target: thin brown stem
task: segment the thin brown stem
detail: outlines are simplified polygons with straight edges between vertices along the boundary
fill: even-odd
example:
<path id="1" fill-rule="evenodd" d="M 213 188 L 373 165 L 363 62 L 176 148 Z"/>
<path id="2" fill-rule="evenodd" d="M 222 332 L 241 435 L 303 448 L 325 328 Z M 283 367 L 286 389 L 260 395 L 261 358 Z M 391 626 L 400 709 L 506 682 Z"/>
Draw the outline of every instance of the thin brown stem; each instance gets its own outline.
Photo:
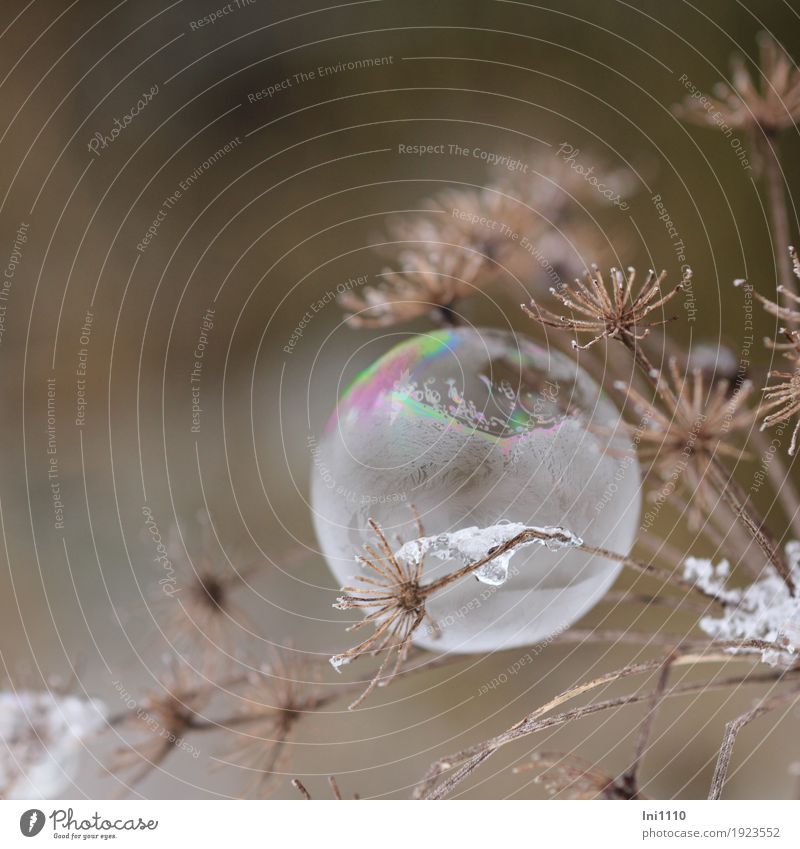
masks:
<path id="1" fill-rule="evenodd" d="M 784 292 L 797 294 L 797 282 L 793 274 L 788 249 L 791 243 L 790 226 L 785 190 L 785 181 L 780 162 L 777 139 L 773 137 L 767 137 L 761 146 L 764 160 L 765 178 L 774 242 L 775 260 L 780 284 L 785 288 L 782 298 L 784 305 L 790 308 L 796 306 Z"/>
<path id="2" fill-rule="evenodd" d="M 746 725 L 787 702 L 795 700 L 800 696 L 800 691 L 794 690 L 788 693 L 784 692 L 762 701 L 759 705 L 738 717 L 727 724 L 715 769 L 708 798 L 712 800 L 719 799 L 724 785 L 737 735 Z"/>
<path id="3" fill-rule="evenodd" d="M 672 585 L 683 590 L 698 593 L 707 599 L 725 606 L 724 600 L 714 594 L 703 589 L 693 582 L 653 564 L 644 562 L 601 547 L 595 547 L 584 543 L 577 547 L 582 551 L 616 561 L 631 569 L 653 578 L 667 585 Z"/>
<path id="4" fill-rule="evenodd" d="M 644 648 L 650 647 L 667 648 L 672 648 L 683 640 L 683 635 L 666 633 L 658 633 L 638 632 L 629 630 L 593 629 L 579 629 L 571 628 L 554 638 L 554 643 L 585 644 L 629 644 Z"/>
<path id="5" fill-rule="evenodd" d="M 623 775 L 621 780 L 623 785 L 631 798 L 637 797 L 639 793 L 639 771 L 650 741 L 657 713 L 665 694 L 674 655 L 670 654 L 665 661 L 660 672 L 657 684 L 650 698 L 649 710 L 640 726 L 635 747 L 633 760 L 629 768 Z"/>
<path id="6" fill-rule="evenodd" d="M 635 693 L 589 704 L 554 716 L 541 719 L 529 729 L 529 734 L 556 727 L 606 710 L 638 704 L 652 699 L 652 693 Z M 699 694 L 749 684 L 773 684 L 786 678 L 788 674 L 797 677 L 800 673 L 797 669 L 794 673 L 775 672 L 741 676 L 731 676 L 714 681 L 676 685 L 664 692 L 664 699 L 688 695 Z"/>
<path id="7" fill-rule="evenodd" d="M 676 600 L 673 596 L 652 594 L 637 592 L 632 589 L 630 590 L 612 591 L 605 594 L 598 603 L 605 605 L 636 604 L 648 607 L 667 607 L 674 612 L 676 605 Z M 709 608 L 708 604 L 688 598 L 684 598 L 679 600 L 681 610 L 698 615 L 707 615 Z"/>

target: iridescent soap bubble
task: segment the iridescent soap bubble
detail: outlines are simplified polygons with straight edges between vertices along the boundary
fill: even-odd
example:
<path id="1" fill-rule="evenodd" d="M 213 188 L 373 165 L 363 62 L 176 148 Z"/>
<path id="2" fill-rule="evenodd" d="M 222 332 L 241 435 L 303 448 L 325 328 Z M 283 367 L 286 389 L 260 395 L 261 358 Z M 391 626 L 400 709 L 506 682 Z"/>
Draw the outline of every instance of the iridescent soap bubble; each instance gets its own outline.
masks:
<path id="1" fill-rule="evenodd" d="M 356 378 L 340 400 L 315 451 L 312 475 L 312 505 L 319 544 L 338 583 L 344 587 L 362 568 L 353 558 L 372 537 L 367 519 L 374 518 L 397 547 L 419 536 L 412 507 L 420 514 L 426 535 L 437 535 L 474 527 L 485 528 L 506 522 L 566 528 L 590 545 L 628 554 L 635 538 L 640 508 L 640 473 L 630 440 L 616 407 L 577 363 L 559 352 L 542 349 L 526 338 L 501 330 L 458 328 L 417 335 L 392 349 Z M 508 580 L 493 586 L 469 576 L 430 598 L 428 609 L 441 634 L 420 627 L 413 642 L 439 651 L 480 652 L 533 644 L 563 631 L 601 598 L 618 575 L 620 563 L 572 548 L 554 550 L 537 545 L 522 549 L 510 559 Z M 424 582 L 462 566 L 461 561 L 427 557 Z"/>

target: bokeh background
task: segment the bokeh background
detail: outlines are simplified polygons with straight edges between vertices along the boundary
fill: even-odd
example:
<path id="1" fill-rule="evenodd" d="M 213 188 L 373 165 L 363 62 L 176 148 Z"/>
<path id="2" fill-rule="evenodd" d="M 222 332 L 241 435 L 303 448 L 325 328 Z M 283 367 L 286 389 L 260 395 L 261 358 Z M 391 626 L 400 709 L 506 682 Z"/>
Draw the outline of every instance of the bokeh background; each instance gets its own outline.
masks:
<path id="1" fill-rule="evenodd" d="M 202 28 L 191 25 L 222 3 L 6 1 L 0 14 L 1 259 L 11 254 L 20 223 L 30 225 L 11 291 L 0 349 L 1 421 L 0 653 L 6 677 L 18 687 L 58 675 L 115 706 L 115 680 L 132 693 L 151 688 L 169 649 L 152 602 L 160 577 L 141 514 L 147 504 L 163 532 L 178 521 L 192 559 L 203 555 L 191 522 L 200 508 L 211 512 L 221 547 L 210 556 L 257 566 L 240 601 L 259 636 L 250 657 L 277 645 L 321 657 L 352 644 L 332 603 L 338 588 L 317 549 L 307 500 L 312 462 L 307 439 L 319 433 L 342 385 L 401 338 L 428 326 L 424 321 L 386 333 L 347 328 L 336 303 L 316 312 L 290 354 L 283 349 L 308 307 L 348 278 L 379 273 L 385 262 L 370 246 L 390 213 L 416 209 L 446 184 L 483 185 L 501 174 L 474 158 L 398 154 L 398 144 L 458 144 L 534 161 L 565 141 L 580 150 L 582 160 L 631 169 L 630 210 L 593 209 L 604 260 L 679 271 L 670 238 L 650 198 L 659 193 L 680 230 L 695 277 L 693 317 L 669 328 L 683 351 L 701 342 L 738 344 L 743 334 L 742 301 L 731 280 L 745 276 L 766 295 L 774 291 L 775 263 L 757 170 L 746 170 L 724 136 L 679 122 L 670 107 L 686 96 L 682 74 L 705 91 L 728 76 L 730 53 L 756 54 L 756 32 L 767 30 L 800 57 L 800 21 L 790 2 L 504 2 L 481 0 L 379 0 L 338 4 L 252 0 Z M 481 686 L 513 665 L 520 651 L 470 659 L 396 683 L 352 714 L 343 700 L 300 725 L 277 797 L 294 795 L 287 778 L 296 775 L 323 794 L 322 776 L 334 773 L 347 793 L 402 799 L 435 757 L 489 737 L 576 680 L 655 653 L 649 646 L 554 645 L 493 691 L 479 696 Z M 752 705 L 754 687 L 670 701 L 645 768 L 644 792 L 655 797 L 705 797 L 724 723 Z M 466 797 L 541 797 L 544 790 L 508 768 L 533 748 L 570 751 L 620 771 L 628 763 L 638 708 L 592 718 L 502 752 L 459 792 Z M 789 765 L 800 757 L 795 715 L 762 721 L 744 731 L 726 795 L 783 798 L 795 793 Z M 179 798 L 239 795 L 250 780 L 240 769 L 214 769 L 224 735 L 203 735 L 198 761 L 177 751 L 137 789 L 142 795 Z M 596 609 L 580 626 L 689 631 L 690 613 Z M 75 796 L 104 796 L 119 789 L 101 745 L 76 782 Z M 202 362 L 200 432 L 193 432 L 190 377 L 203 314 L 216 310 Z M 54 432 L 64 516 L 57 528 L 48 473 L 48 380 L 55 380 Z M 232 149 L 199 175 L 168 210 L 145 251 L 136 248 L 167 200 L 204 161 L 233 141 Z M 87 147 L 95 133 L 107 134 L 153 85 L 159 93 L 98 156 Z M 294 74 L 369 57 L 393 57 L 389 64 L 296 82 Z M 788 187 L 800 181 L 797 132 L 781 140 Z M 81 349 L 87 349 L 85 422 L 77 427 L 77 371 Z M 687 546 L 691 538 L 667 508 L 656 530 Z M 497 321 L 496 308 L 478 300 L 464 308 L 472 321 Z M 519 330 L 538 335 L 510 298 L 503 319 Z M 756 312 L 755 339 L 774 333 L 774 321 Z M 292 84 L 262 99 L 247 97 L 288 78 Z M 93 317 L 89 342 L 81 339 L 88 310 Z M 769 363 L 756 345 L 754 371 Z"/>

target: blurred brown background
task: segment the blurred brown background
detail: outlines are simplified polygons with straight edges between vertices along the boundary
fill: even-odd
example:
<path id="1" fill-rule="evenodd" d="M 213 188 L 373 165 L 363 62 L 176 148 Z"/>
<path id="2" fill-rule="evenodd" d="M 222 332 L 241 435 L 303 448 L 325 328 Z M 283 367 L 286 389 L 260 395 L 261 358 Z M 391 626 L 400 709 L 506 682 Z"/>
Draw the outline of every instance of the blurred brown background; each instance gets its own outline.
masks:
<path id="1" fill-rule="evenodd" d="M 283 349 L 309 305 L 347 278 L 380 272 L 384 261 L 368 247 L 391 212 L 414 209 L 449 182 L 482 185 L 500 174 L 474 158 L 400 155 L 397 144 L 461 144 L 530 159 L 565 141 L 613 167 L 629 166 L 647 183 L 631 194 L 629 215 L 608 208 L 598 215 L 598 238 L 621 263 L 678 271 L 669 237 L 648 195 L 659 192 L 683 236 L 695 277 L 696 319 L 670 328 L 685 349 L 702 341 L 739 343 L 743 332 L 737 276 L 770 294 L 775 278 L 771 244 L 757 184 L 721 134 L 680 124 L 669 107 L 684 97 L 683 73 L 704 91 L 726 76 L 731 52 L 755 53 L 755 33 L 771 30 L 794 56 L 800 55 L 799 15 L 790 3 L 713 0 L 702 4 L 571 0 L 543 3 L 392 0 L 339 4 L 253 1 L 202 27 L 192 25 L 221 6 L 205 2 L 43 2 L 2 4 L 0 70 L 2 82 L 2 259 L 11 254 L 20 222 L 30 225 L 11 291 L 0 349 L 2 513 L 5 547 L 0 550 L 0 655 L 16 686 L 76 668 L 82 687 L 114 704 L 114 680 L 134 692 L 150 686 L 167 643 L 159 636 L 149 600 L 160 575 L 143 528 L 142 505 L 149 505 L 164 534 L 176 518 L 186 523 L 206 501 L 226 553 L 237 563 L 264 561 L 242 603 L 267 643 L 325 656 L 350 644 L 332 604 L 336 587 L 317 551 L 308 508 L 309 436 L 319 433 L 342 383 L 418 325 L 383 334 L 347 329 L 335 304 L 318 311 L 290 355 Z M 481 685 L 514 664 L 521 651 L 470 661 L 395 684 L 353 715 L 343 702 L 304 723 L 292 748 L 289 775 L 337 775 L 347 793 L 402 798 L 434 758 L 494 734 L 574 681 L 653 653 L 649 648 L 553 646 L 491 693 L 478 696 Z M 704 797 L 724 723 L 751 705 L 753 688 L 672 701 L 661 716 L 658 741 L 647 760 L 645 794 Z M 499 754 L 461 791 L 469 797 L 539 797 L 543 791 L 506 768 L 529 749 L 570 750 L 622 770 L 630 755 L 637 708 L 600 716 Z M 768 718 L 742 734 L 741 754 L 754 753 L 729 782 L 727 796 L 785 797 L 794 791 L 786 768 L 800 756 Z M 162 797 L 236 795 L 248 779 L 235 770 L 211 770 L 221 742 L 204 736 L 199 763 L 177 751 L 139 792 Z M 598 608 L 587 617 L 586 626 L 689 629 L 692 617 L 678 612 L 635 614 Z M 56 378 L 54 434 L 65 527 L 57 527 L 48 472 L 47 378 Z M 193 433 L 191 375 L 203 314 L 215 310 L 202 368 L 200 430 Z M 87 147 L 96 132 L 105 136 L 153 85 L 159 92 L 98 156 Z M 392 57 L 391 63 L 297 81 L 294 74 L 369 57 Z M 115 785 L 90 763 L 75 794 L 107 794 Z M 87 348 L 85 423 L 77 427 L 79 354 Z M 788 182 L 798 185 L 797 134 L 783 140 Z M 231 141 L 234 146 L 194 178 L 171 207 L 164 203 L 196 169 Z M 504 318 L 519 330 L 534 331 L 510 300 Z M 145 250 L 136 248 L 161 210 L 167 210 Z M 774 322 L 757 312 L 756 338 L 774 332 Z M 498 316 L 477 302 L 472 320 L 498 321 Z M 247 97 L 288 79 L 290 85 L 260 99 Z M 81 340 L 87 309 L 93 313 L 90 341 Z M 321 778 L 306 782 L 323 794 Z M 276 795 L 293 795 L 286 781 Z"/>

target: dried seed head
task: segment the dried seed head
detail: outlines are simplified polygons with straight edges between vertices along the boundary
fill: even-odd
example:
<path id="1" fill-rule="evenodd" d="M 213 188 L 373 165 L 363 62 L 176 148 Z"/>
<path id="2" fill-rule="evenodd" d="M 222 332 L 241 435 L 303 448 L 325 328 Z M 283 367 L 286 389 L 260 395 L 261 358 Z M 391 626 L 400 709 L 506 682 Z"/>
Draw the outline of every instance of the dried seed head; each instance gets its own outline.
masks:
<path id="1" fill-rule="evenodd" d="M 244 635 L 254 629 L 237 600 L 237 596 L 255 570 L 254 564 L 240 567 L 231 563 L 215 536 L 209 515 L 201 511 L 192 530 L 193 538 L 197 539 L 197 551 L 191 556 L 177 525 L 171 529 L 167 548 L 173 573 L 169 583 L 163 578 L 154 594 L 154 608 L 161 619 L 167 637 L 182 653 L 207 663 L 213 658 L 222 663 L 229 663 L 229 656 L 235 653 Z"/>
<path id="2" fill-rule="evenodd" d="M 771 371 L 768 377 L 778 379 L 778 383 L 769 384 L 763 388 L 764 401 L 758 412 L 764 415 L 761 430 L 785 423 L 796 417 L 797 419 L 792 434 L 788 452 L 792 457 L 796 452 L 798 436 L 800 431 L 800 332 L 783 328 L 787 340 L 784 356 L 792 362 L 794 367 L 792 371 Z"/>
<path id="3" fill-rule="evenodd" d="M 280 770 L 288 757 L 290 744 L 297 725 L 305 715 L 319 710 L 335 698 L 336 694 L 331 688 L 326 692 L 321 683 L 320 661 L 294 649 L 272 649 L 270 660 L 248 676 L 240 697 L 242 709 L 226 722 L 230 729 L 242 727 L 240 745 L 219 760 L 222 765 L 234 764 L 252 774 L 250 793 L 259 797 L 267 797 L 274 787 Z"/>
<path id="4" fill-rule="evenodd" d="M 358 645 L 332 658 L 331 663 L 336 669 L 360 656 L 374 656 L 386 652 L 385 658 L 363 694 L 351 705 L 351 709 L 359 705 L 379 683 L 383 686 L 388 685 L 398 672 L 408 656 L 412 645 L 413 635 L 423 622 L 427 621 L 432 630 L 436 631 L 436 625 L 426 612 L 426 594 L 421 582 L 423 571 L 423 559 L 408 563 L 396 557 L 388 540 L 376 522 L 369 520 L 377 539 L 376 547 L 365 545 L 365 554 L 357 558 L 369 573 L 355 578 L 359 585 L 344 587 L 335 607 L 341 610 L 360 609 L 367 614 L 364 619 L 348 629 L 355 631 L 371 624 L 375 626 L 375 632 Z M 419 526 L 420 537 L 425 535 Z M 384 676 L 387 667 L 390 671 Z"/>
<path id="5" fill-rule="evenodd" d="M 478 272 L 484 260 L 481 254 L 457 249 L 448 251 L 430 252 L 409 251 L 404 255 L 397 271 L 386 269 L 381 275 L 384 279 L 380 286 L 368 287 L 361 292 L 351 291 L 340 296 L 339 301 L 349 313 L 347 320 L 352 327 L 385 327 L 411 320 L 431 313 L 438 314 L 446 323 L 456 302 L 479 292 Z"/>
<path id="6" fill-rule="evenodd" d="M 430 314 L 441 323 L 453 323 L 453 311 L 460 301 L 474 296 L 505 275 L 505 283 L 531 278 L 531 253 L 552 285 L 564 268 L 571 274 L 584 265 L 574 246 L 579 244 L 592 255 L 608 250 L 608 241 L 599 239 L 596 223 L 585 209 L 602 197 L 567 156 L 530 154 L 524 163 L 528 177 L 523 183 L 508 177 L 478 189 L 449 189 L 436 195 L 423 211 L 410 215 L 398 215 L 388 218 L 385 236 L 376 247 L 391 260 L 391 268 L 383 271 L 381 284 L 343 293 L 338 301 L 348 311 L 347 322 L 354 327 L 386 327 Z M 615 187 L 621 194 L 634 188 L 629 174 L 618 169 L 603 176 L 604 184 Z"/>
<path id="7" fill-rule="evenodd" d="M 634 389 L 623 385 L 618 387 L 624 389 L 642 423 L 636 433 L 640 456 L 651 461 L 651 467 L 664 482 L 674 480 L 678 475 L 684 477 L 684 485 L 693 495 L 693 513 L 689 516 L 693 523 L 714 507 L 717 499 L 713 488 L 707 479 L 710 465 L 714 457 L 742 458 L 744 452 L 736 445 L 741 440 L 730 440 L 731 433 L 748 431 L 754 426 L 756 411 L 748 409 L 747 402 L 753 392 L 752 383 L 745 381 L 732 391 L 728 380 L 721 379 L 709 387 L 701 369 L 697 368 L 687 373 L 680 370 L 675 357 L 669 360 L 669 381 L 659 377 L 656 390 L 661 403 L 659 408 Z"/>
<path id="8" fill-rule="evenodd" d="M 214 684 L 204 675 L 195 672 L 177 658 L 170 657 L 160 680 L 159 689 L 148 692 L 139 701 L 128 694 L 127 703 L 134 702 L 128 713 L 119 718 L 122 724 L 131 728 L 137 738 L 133 744 L 119 750 L 111 769 L 118 773 L 133 770 L 132 775 L 125 780 L 128 787 L 134 786 L 162 763 L 173 750 L 182 746 L 185 738 L 193 729 L 201 711 L 207 706 L 214 692 Z"/>
<path id="9" fill-rule="evenodd" d="M 760 58 L 758 71 L 754 79 L 741 56 L 732 57 L 732 84 L 720 83 L 715 87 L 716 97 L 691 97 L 674 109 L 681 118 L 718 129 L 730 127 L 748 130 L 759 128 L 769 135 L 792 126 L 800 119 L 800 72 L 783 48 L 769 35 L 762 33 L 758 37 Z"/>
<path id="10" fill-rule="evenodd" d="M 686 286 L 692 275 L 688 269 L 683 281 L 664 295 L 661 287 L 667 275 L 664 271 L 657 275 L 651 269 L 638 292 L 634 295 L 636 271 L 629 267 L 627 274 L 616 268 L 611 268 L 608 283 L 597 267 L 593 266 L 583 279 L 576 279 L 573 288 L 551 289 L 551 293 L 571 312 L 570 316 L 556 314 L 532 302 L 530 307 L 522 305 L 523 310 L 533 319 L 546 326 L 592 334 L 594 338 L 584 345 L 573 342 L 574 347 L 584 349 L 589 348 L 601 339 L 617 339 L 630 345 L 648 336 L 650 328 L 667 323 L 671 318 L 652 320 L 650 314 L 661 308 Z"/>
<path id="11" fill-rule="evenodd" d="M 800 311 L 786 305 L 793 303 L 800 304 L 800 297 L 780 284 L 776 289 L 777 294 L 785 301 L 783 305 L 768 299 L 750 287 L 751 292 L 762 304 L 765 310 L 790 328 L 795 329 L 800 328 Z M 774 341 L 770 339 L 764 339 L 767 347 L 774 350 L 793 352 L 795 348 L 794 343 L 791 339 L 786 342 Z M 791 261 L 793 274 L 800 282 L 800 261 L 793 246 L 788 248 Z"/>

